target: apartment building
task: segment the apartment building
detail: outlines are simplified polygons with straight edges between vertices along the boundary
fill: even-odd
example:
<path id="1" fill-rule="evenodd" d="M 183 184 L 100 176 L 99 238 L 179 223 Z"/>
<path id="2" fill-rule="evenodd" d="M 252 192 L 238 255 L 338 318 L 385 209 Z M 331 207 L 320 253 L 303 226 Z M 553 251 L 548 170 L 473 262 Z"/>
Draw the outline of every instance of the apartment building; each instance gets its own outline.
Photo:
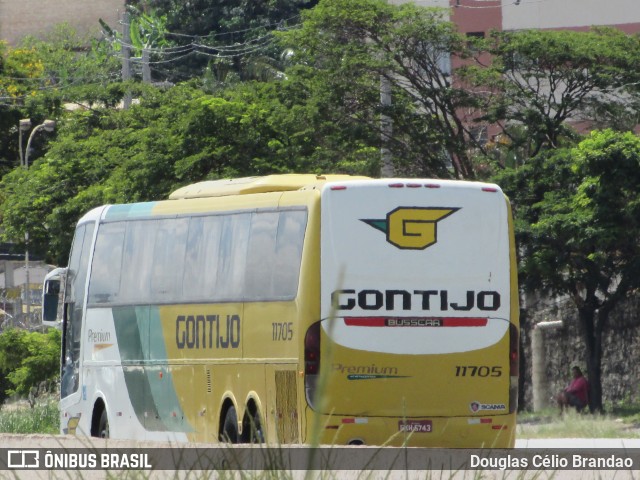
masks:
<path id="1" fill-rule="evenodd" d="M 458 25 L 461 32 L 477 34 L 491 30 L 552 29 L 572 29 L 583 30 L 595 26 L 612 26 L 628 33 L 640 33 L 640 1 L 636 0 L 417 0 L 413 3 L 421 6 L 451 8 L 451 20 Z M 411 0 L 389 0 L 393 4 L 406 3 Z"/>
<path id="2" fill-rule="evenodd" d="M 99 19 L 101 18 L 111 25 L 117 24 L 120 15 L 124 9 L 125 0 L 0 0 L 0 41 L 6 41 L 10 44 L 16 44 L 22 38 L 28 35 L 44 35 L 58 24 L 67 23 L 80 33 L 96 33 L 100 31 Z"/>
<path id="3" fill-rule="evenodd" d="M 635 0 L 503 0 L 495 3 L 500 4 L 500 13 L 503 30 L 514 30 L 535 28 L 546 29 L 587 29 L 592 26 L 612 26 L 628 33 L 635 33 L 640 32 L 640 2 Z M 468 0 L 464 3 L 475 4 L 482 4 L 487 2 Z"/>

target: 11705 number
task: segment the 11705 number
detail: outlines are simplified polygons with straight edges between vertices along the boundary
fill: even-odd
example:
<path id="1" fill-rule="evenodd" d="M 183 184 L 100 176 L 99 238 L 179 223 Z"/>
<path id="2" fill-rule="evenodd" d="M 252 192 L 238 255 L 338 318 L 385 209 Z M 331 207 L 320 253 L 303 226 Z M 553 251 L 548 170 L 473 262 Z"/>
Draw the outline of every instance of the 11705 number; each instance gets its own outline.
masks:
<path id="1" fill-rule="evenodd" d="M 456 371 L 455 376 L 458 377 L 500 377 L 502 374 L 502 366 L 455 366 Z"/>

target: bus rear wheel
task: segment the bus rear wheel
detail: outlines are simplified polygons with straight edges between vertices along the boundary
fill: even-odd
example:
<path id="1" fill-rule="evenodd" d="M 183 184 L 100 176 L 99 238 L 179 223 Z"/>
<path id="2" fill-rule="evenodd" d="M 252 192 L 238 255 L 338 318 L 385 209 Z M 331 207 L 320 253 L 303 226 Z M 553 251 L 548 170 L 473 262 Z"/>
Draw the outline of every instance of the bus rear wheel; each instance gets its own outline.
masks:
<path id="1" fill-rule="evenodd" d="M 100 419 L 98 425 L 98 437 L 101 438 L 109 438 L 109 426 L 107 413 L 106 409 L 102 411 Z"/>
<path id="2" fill-rule="evenodd" d="M 237 415 L 236 410 L 234 406 L 230 406 L 227 411 L 224 420 L 222 430 L 220 435 L 220 439 L 222 442 L 233 443 L 238 443 L 238 428 Z"/>
<path id="3" fill-rule="evenodd" d="M 249 409 L 245 414 L 243 424 L 242 443 L 264 443 L 264 435 L 259 412 L 257 409 L 252 413 Z"/>

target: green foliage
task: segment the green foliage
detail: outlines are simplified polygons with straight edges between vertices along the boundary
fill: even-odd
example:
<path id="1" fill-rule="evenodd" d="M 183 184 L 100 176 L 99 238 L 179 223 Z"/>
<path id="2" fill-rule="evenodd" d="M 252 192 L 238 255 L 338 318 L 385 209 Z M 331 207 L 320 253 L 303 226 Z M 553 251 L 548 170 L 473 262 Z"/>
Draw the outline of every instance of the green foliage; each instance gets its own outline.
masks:
<path id="1" fill-rule="evenodd" d="M 638 82 L 640 77 L 637 66 L 640 56 L 640 37 L 626 34 L 616 29 L 599 28 L 586 32 L 566 30 L 537 30 L 502 32 L 493 32 L 485 47 L 492 56 L 492 66 L 468 65 L 459 72 L 466 81 L 485 92 L 486 104 L 481 118 L 491 123 L 500 123 L 511 148 L 520 149 L 526 144 L 529 156 L 534 156 L 543 149 L 570 146 L 577 136 L 567 125 L 568 120 L 588 121 L 595 126 L 615 124 L 621 129 L 632 129 L 637 123 Z M 520 125 L 528 131 L 527 137 L 514 135 L 513 125 Z"/>
<path id="2" fill-rule="evenodd" d="M 28 94 L 33 94 L 34 90 L 37 86 L 44 72 L 44 67 L 37 50 L 28 46 L 16 48 L 8 48 L 2 42 L 0 50 L 0 56 L 3 56 L 0 66 L 2 75 L 0 77 L 0 97 L 19 98 Z"/>
<path id="3" fill-rule="evenodd" d="M 177 47 L 197 44 L 207 46 L 200 49 L 204 54 L 187 56 L 171 64 L 171 69 L 165 69 L 157 74 L 173 82 L 201 76 L 208 71 L 221 82 L 233 83 L 238 79 L 245 80 L 271 78 L 282 52 L 274 43 L 268 32 L 298 24 L 300 11 L 315 6 L 318 0 L 195 0 L 188 2 L 173 0 L 135 0 L 127 3 L 144 14 L 167 20 L 163 23 L 170 35 L 165 38 Z M 136 15 L 134 19 L 140 19 L 142 15 Z M 243 50 L 243 54 L 236 53 Z"/>
<path id="4" fill-rule="evenodd" d="M 295 52 L 291 60 L 299 65 L 297 70 L 286 70 L 288 77 L 304 75 L 317 96 L 325 101 L 331 116 L 348 125 L 357 124 L 364 125 L 372 132 L 379 132 L 380 118 L 383 114 L 393 121 L 393 136 L 383 141 L 393 154 L 398 171 L 415 176 L 458 177 L 473 178 L 475 174 L 468 152 L 470 144 L 480 147 L 471 131 L 473 125 L 463 122 L 464 110 L 476 106 L 478 95 L 454 80 L 447 68 L 451 54 L 464 59 L 471 55 L 465 38 L 446 17 L 444 10 L 419 7 L 412 3 L 392 5 L 383 0 L 325 0 L 312 10 L 304 12 L 302 28 L 282 33 L 283 45 Z M 392 105 L 380 105 L 381 76 L 390 85 Z"/>
<path id="5" fill-rule="evenodd" d="M 16 408 L 9 410 L 6 409 L 0 410 L 0 432 L 6 433 L 23 434 L 56 434 L 60 433 L 59 424 L 60 423 L 58 406 L 56 401 L 49 401 L 41 405 L 36 405 L 32 408 Z"/>
<path id="6" fill-rule="evenodd" d="M 42 65 L 42 86 L 49 90 L 57 90 L 64 99 L 73 98 L 73 90 L 76 85 L 89 84 L 99 84 L 104 85 L 113 80 L 115 74 L 119 73 L 121 66 L 118 58 L 113 55 L 107 42 L 97 40 L 88 36 L 81 36 L 71 27 L 65 24 L 60 24 L 43 38 L 27 37 L 22 42 L 23 48 L 29 48 L 36 52 L 39 60 Z"/>
<path id="7" fill-rule="evenodd" d="M 137 56 L 141 56 L 144 48 L 157 48 L 170 45 L 166 38 L 167 31 L 166 26 L 167 19 L 166 15 L 159 16 L 138 11 L 130 6 L 129 9 L 133 11 L 134 15 L 130 21 L 130 29 L 131 43 Z"/>
<path id="8" fill-rule="evenodd" d="M 157 15 L 167 16 L 167 27 L 169 31 L 186 35 L 199 36 L 205 38 L 210 35 L 225 36 L 226 44 L 241 43 L 256 33 L 248 30 L 274 25 L 297 16 L 300 10 L 314 6 L 318 1 L 310 0 L 197 0 L 187 2 L 177 0 L 136 0 L 127 2 L 143 10 L 153 10 Z"/>
<path id="9" fill-rule="evenodd" d="M 586 361 L 591 389 L 592 407 L 599 410 L 602 406 L 600 371 L 602 351 L 602 335 L 607 326 L 610 312 L 629 293 L 640 287 L 640 207 L 640 138 L 631 132 L 622 133 L 606 130 L 593 132 L 575 148 L 545 152 L 516 170 L 505 172 L 496 178 L 514 203 L 517 239 L 520 245 L 521 285 L 571 297 L 577 309 L 586 347 Z"/>
<path id="10" fill-rule="evenodd" d="M 46 118 L 59 119 L 65 114 L 65 104 L 89 106 L 94 102 L 102 102 L 107 106 L 118 102 L 122 95 L 114 102 L 113 98 L 114 86 L 109 86 L 120 70 L 119 61 L 111 53 L 107 44 L 87 37 L 80 37 L 69 26 L 59 25 L 43 39 L 27 37 L 17 47 L 8 47 L 0 44 L 0 126 L 0 176 L 19 164 L 19 138 L 17 126 L 20 119 L 30 118 L 34 127 Z M 36 135 L 32 144 L 31 160 L 41 156 L 49 139 L 54 134 Z M 23 140 L 24 149 L 30 131 L 26 131 Z"/>
<path id="11" fill-rule="evenodd" d="M 127 44 L 130 48 L 131 55 L 138 58 L 143 57 L 143 50 L 153 50 L 171 46 L 172 42 L 167 39 L 168 32 L 166 27 L 167 19 L 167 15 L 158 15 L 152 12 L 148 13 L 141 11 L 132 5 L 127 5 L 128 17 L 128 30 L 129 36 Z M 111 44 L 113 51 L 116 55 L 121 52 L 123 45 L 123 34 L 110 26 L 102 19 L 98 19 L 104 33 Z"/>
<path id="12" fill-rule="evenodd" d="M 0 374 L 9 381 L 10 387 L 0 393 L 0 398 L 3 399 L 12 394 L 27 395 L 33 387 L 37 387 L 39 383 L 57 377 L 60 367 L 60 355 L 61 335 L 58 329 L 50 329 L 46 334 L 18 329 L 7 329 L 0 334 Z"/>
<path id="13" fill-rule="evenodd" d="M 606 131 L 595 131 L 575 148 L 559 150 L 540 155 L 518 169 L 505 172 L 496 178 L 513 201 L 518 233 L 524 255 L 521 262 L 525 284 L 534 287 L 547 287 L 559 294 L 578 294 L 578 283 L 603 295 L 597 304 L 610 300 L 613 291 L 628 290 L 640 282 L 638 259 L 640 249 L 636 240 L 640 231 L 640 140 L 635 134 Z"/>
<path id="14" fill-rule="evenodd" d="M 28 230 L 33 251 L 43 253 L 54 263 L 65 264 L 74 227 L 78 219 L 91 208 L 107 203 L 122 203 L 163 199 L 177 186 L 206 179 L 286 172 L 321 172 L 372 173 L 379 154 L 358 130 L 347 130 L 323 118 L 300 84 L 288 81 L 267 84 L 257 83 L 242 85 L 219 96 L 208 95 L 185 84 L 165 91 L 149 87 L 138 88 L 139 103 L 126 110 L 99 108 L 75 111 L 58 124 L 56 139 L 50 145 L 46 156 L 35 161 L 28 172 L 16 168 L 0 181 L 0 194 L 5 198 L 0 207 L 5 239 L 21 239 Z"/>

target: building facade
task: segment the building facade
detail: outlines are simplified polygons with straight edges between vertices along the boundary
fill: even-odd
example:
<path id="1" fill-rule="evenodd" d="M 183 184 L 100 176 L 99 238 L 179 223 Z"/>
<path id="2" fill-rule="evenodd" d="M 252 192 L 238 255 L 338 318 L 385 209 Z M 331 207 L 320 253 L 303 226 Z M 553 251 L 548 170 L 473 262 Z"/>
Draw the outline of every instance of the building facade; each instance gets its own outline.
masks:
<path id="1" fill-rule="evenodd" d="M 42 36 L 51 31 L 56 25 L 65 23 L 71 26 L 80 34 L 97 34 L 100 30 L 98 19 L 102 19 L 110 25 L 117 25 L 125 4 L 125 0 L 0 0 L 0 41 L 5 41 L 12 45 L 16 44 L 24 37 L 28 35 Z"/>
<path id="2" fill-rule="evenodd" d="M 587 29 L 593 26 L 610 26 L 618 28 L 628 33 L 640 32 L 640 2 L 635 0 L 499 0 L 502 22 L 502 30 L 515 30 L 535 28 L 546 29 Z M 482 4 L 487 2 L 469 1 L 464 3 Z"/>
<path id="3" fill-rule="evenodd" d="M 627 33 L 640 33 L 640 2 L 636 0 L 415 0 L 415 5 L 431 7 L 451 8 L 451 20 L 458 25 L 460 31 L 466 33 L 487 32 L 491 30 L 554 29 L 575 29 L 584 30 L 594 26 L 610 26 L 618 28 Z M 406 3 L 411 0 L 389 0 L 393 4 Z"/>

